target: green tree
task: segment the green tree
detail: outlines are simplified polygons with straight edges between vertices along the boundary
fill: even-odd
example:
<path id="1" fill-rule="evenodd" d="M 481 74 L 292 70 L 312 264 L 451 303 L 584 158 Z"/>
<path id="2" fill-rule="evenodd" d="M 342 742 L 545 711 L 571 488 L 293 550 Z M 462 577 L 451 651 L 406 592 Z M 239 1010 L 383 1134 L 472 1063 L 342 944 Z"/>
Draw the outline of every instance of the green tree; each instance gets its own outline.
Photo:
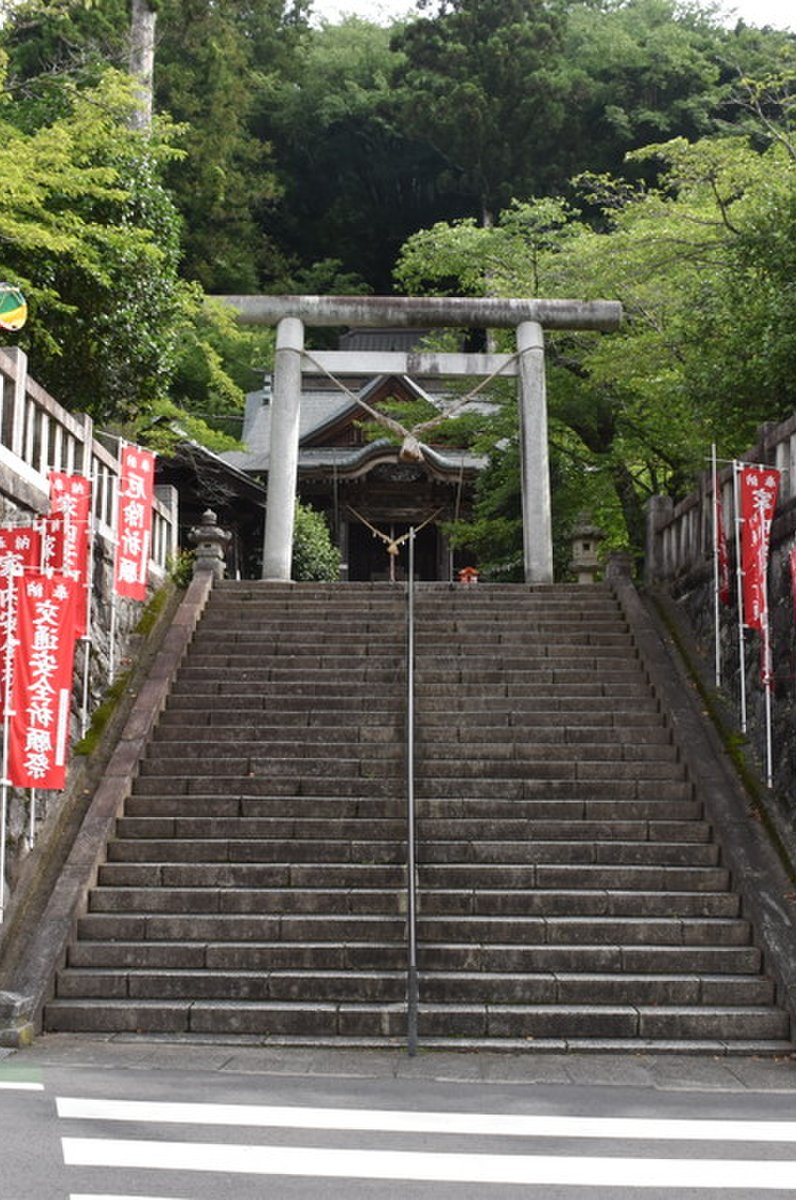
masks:
<path id="1" fill-rule="evenodd" d="M 536 0 L 442 0 L 437 15 L 410 22 L 392 41 L 402 58 L 394 74 L 406 127 L 419 137 L 426 139 L 445 160 L 452 178 L 457 178 L 477 204 L 480 218 L 489 225 L 495 212 L 515 195 L 542 191 L 547 163 L 554 159 L 557 140 L 566 117 L 555 69 L 560 52 L 564 23 L 561 8 Z"/>
<path id="2" fill-rule="evenodd" d="M 3 236 L 0 263 L 4 275 L 19 282 L 30 299 L 32 315 L 20 342 L 29 349 L 37 375 L 67 407 L 81 408 L 99 417 L 134 413 L 169 385 L 174 353 L 174 314 L 182 302 L 178 277 L 179 233 L 176 213 L 160 182 L 160 166 L 173 152 L 162 134 L 145 139 L 129 130 L 128 119 L 134 103 L 131 88 L 119 74 L 106 73 L 97 88 L 78 91 L 69 87 L 69 111 L 29 134 L 12 125 L 13 106 L 5 105 L 0 148 L 0 226 Z M 66 88 L 61 106 L 66 110 Z"/>
<path id="3" fill-rule="evenodd" d="M 318 274 L 313 264 L 337 260 L 341 274 L 355 274 L 380 291 L 389 287 L 389 271 L 402 242 L 413 230 L 450 210 L 450 198 L 440 196 L 438 185 L 444 163 L 439 153 L 400 129 L 391 78 L 400 56 L 390 48 L 390 30 L 364 20 L 351 17 L 336 25 L 325 24 L 309 32 L 296 53 L 295 75 L 287 74 L 263 94 L 259 119 L 261 134 L 273 143 L 282 197 L 265 215 L 265 229 L 287 254 L 286 273 L 273 284 L 291 290 L 290 277 L 299 280 L 308 272 Z M 341 290 L 342 284 L 332 280 L 333 290 Z"/>
<path id="4" fill-rule="evenodd" d="M 783 417 L 793 409 L 796 342 L 790 318 L 796 248 L 796 163 L 780 138 L 761 153 L 739 137 L 706 139 L 692 145 L 682 139 L 636 152 L 639 160 L 654 159 L 660 186 L 643 189 L 606 176 L 585 178 L 589 203 L 600 208 L 602 221 L 599 232 L 548 201 L 514 205 L 491 231 L 476 228 L 473 221 L 437 226 L 408 240 L 397 274 L 404 287 L 432 289 L 458 280 L 465 289 L 488 289 L 495 294 L 600 297 L 621 300 L 627 317 L 619 334 L 560 334 L 548 337 L 549 387 L 552 445 L 579 474 L 593 508 L 615 538 L 642 553 L 644 500 L 655 491 L 680 496 L 703 467 L 712 440 L 727 456 L 742 450 L 761 421 Z"/>
<path id="5" fill-rule="evenodd" d="M 339 579 L 340 561 L 340 552 L 332 543 L 328 526 L 323 515 L 307 505 L 296 503 L 291 576 L 293 580 L 307 582 L 335 581 Z"/>
<path id="6" fill-rule="evenodd" d="M 184 221 L 182 272 L 211 292 L 249 292 L 258 290 L 261 277 L 268 272 L 273 249 L 260 230 L 258 214 L 276 199 L 277 188 L 269 144 L 252 134 L 250 124 L 262 81 L 247 20 L 252 7 L 243 0 L 231 0 L 222 6 L 210 0 L 163 0 L 159 15 L 159 37 L 155 73 L 156 105 L 184 127 L 181 144 L 186 154 L 170 166 L 166 178 Z"/>

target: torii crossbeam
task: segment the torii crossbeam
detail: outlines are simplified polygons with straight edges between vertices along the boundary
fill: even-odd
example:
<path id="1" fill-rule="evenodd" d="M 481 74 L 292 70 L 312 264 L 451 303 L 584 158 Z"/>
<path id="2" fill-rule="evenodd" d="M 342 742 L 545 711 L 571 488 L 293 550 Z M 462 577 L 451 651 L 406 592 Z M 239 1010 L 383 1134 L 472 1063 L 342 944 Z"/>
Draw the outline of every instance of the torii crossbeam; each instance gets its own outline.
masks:
<path id="1" fill-rule="evenodd" d="M 544 329 L 614 331 L 621 325 L 622 309 L 618 302 L 599 300 L 590 302 L 564 299 L 404 297 L 281 295 L 216 296 L 236 310 L 240 323 L 277 326 L 276 351 L 272 396 L 271 439 L 263 565 L 263 579 L 282 582 L 290 579 L 299 440 L 299 414 L 303 372 L 318 367 L 304 358 L 304 325 L 391 328 L 515 328 L 516 364 L 506 357 L 505 373 L 518 376 L 523 513 L 524 570 L 527 583 L 550 583 L 553 577 L 551 517 L 544 352 Z M 422 353 L 357 355 L 328 351 L 322 356 L 325 367 L 348 373 L 354 357 L 371 373 L 461 375 L 489 375 L 500 365 L 500 356 Z"/>

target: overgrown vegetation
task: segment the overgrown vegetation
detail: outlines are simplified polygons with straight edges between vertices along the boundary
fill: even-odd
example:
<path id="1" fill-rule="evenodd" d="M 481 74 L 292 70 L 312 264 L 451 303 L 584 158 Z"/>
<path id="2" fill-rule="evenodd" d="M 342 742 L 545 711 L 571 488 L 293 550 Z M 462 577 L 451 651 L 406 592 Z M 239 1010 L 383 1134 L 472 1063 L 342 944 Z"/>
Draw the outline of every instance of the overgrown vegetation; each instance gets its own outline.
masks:
<path id="1" fill-rule="evenodd" d="M 157 22 L 153 123 L 138 122 L 142 82 L 126 76 L 130 14 L 125 0 L 0 0 L 0 276 L 24 288 L 31 320 L 15 341 L 29 353 L 32 371 L 60 400 L 166 452 L 181 431 L 219 451 L 239 435 L 244 396 L 273 361 L 272 331 L 243 330 L 207 293 L 266 291 L 410 292 L 598 297 L 622 300 L 627 317 L 621 334 L 551 336 L 549 381 L 555 518 L 563 571 L 568 527 L 585 506 L 608 534 L 606 544 L 640 552 L 643 504 L 650 493 L 687 491 L 712 440 L 727 457 L 745 447 L 757 424 L 793 411 L 796 341 L 792 318 L 796 271 L 796 37 L 783 31 L 720 25 L 710 5 L 678 6 L 671 0 L 566 0 L 553 6 L 533 0 L 430 0 L 391 28 L 358 19 L 312 25 L 310 2 L 173 0 L 147 5 Z M 493 418 L 465 431 L 469 442 L 491 456 L 471 526 L 453 531 L 502 577 L 510 576 L 519 548 L 514 405 L 499 404 Z"/>
<path id="2" fill-rule="evenodd" d="M 296 503 L 291 576 L 294 581 L 307 582 L 333 582 L 339 579 L 341 557 L 338 549 L 332 542 L 328 526 L 323 515 L 307 505 Z"/>

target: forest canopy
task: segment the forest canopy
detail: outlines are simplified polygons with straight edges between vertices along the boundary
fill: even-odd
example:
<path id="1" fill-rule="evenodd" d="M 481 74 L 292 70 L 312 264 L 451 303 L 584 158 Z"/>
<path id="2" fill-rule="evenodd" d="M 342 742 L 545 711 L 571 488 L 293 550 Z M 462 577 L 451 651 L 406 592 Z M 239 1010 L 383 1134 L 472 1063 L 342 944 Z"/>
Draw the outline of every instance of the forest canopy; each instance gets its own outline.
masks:
<path id="1" fill-rule="evenodd" d="M 791 314 L 796 275 L 796 36 L 780 30 L 719 23 L 710 4 L 677 5 L 671 0 L 430 0 L 389 27 L 350 17 L 337 23 L 313 22 L 310 0 L 129 0 L 0 0 L 0 277 L 24 288 L 32 318 L 15 340 L 29 353 L 32 371 L 63 403 L 134 431 L 180 425 L 216 448 L 239 433 L 243 399 L 271 364 L 272 336 L 243 329 L 206 297 L 222 292 L 386 292 L 599 297 L 622 300 L 627 317 L 620 334 L 551 337 L 549 392 L 556 516 L 561 532 L 586 504 L 615 543 L 640 548 L 643 502 L 656 491 L 678 496 L 688 489 L 713 440 L 727 456 L 742 450 L 759 424 L 793 412 L 796 341 Z M 516 420 L 508 403 L 472 436 L 491 456 L 473 526 L 455 535 L 509 563 L 517 547 Z M 130 57 L 140 29 L 154 30 L 151 74 Z M 144 93 L 155 116 L 142 121 Z"/>

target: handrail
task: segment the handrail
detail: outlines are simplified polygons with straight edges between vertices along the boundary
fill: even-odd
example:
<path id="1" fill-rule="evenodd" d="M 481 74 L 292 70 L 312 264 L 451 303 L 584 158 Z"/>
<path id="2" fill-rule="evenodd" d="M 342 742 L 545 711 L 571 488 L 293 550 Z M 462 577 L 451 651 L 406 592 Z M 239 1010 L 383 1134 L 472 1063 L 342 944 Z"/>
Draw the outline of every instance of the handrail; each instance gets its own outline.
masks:
<path id="1" fill-rule="evenodd" d="M 414 593 L 414 570 L 415 528 L 409 530 L 408 546 L 407 601 L 407 744 L 406 767 L 407 805 L 407 1049 L 410 1057 L 417 1053 L 417 1021 L 418 999 L 416 916 L 417 905 L 416 872 L 414 761 Z"/>

